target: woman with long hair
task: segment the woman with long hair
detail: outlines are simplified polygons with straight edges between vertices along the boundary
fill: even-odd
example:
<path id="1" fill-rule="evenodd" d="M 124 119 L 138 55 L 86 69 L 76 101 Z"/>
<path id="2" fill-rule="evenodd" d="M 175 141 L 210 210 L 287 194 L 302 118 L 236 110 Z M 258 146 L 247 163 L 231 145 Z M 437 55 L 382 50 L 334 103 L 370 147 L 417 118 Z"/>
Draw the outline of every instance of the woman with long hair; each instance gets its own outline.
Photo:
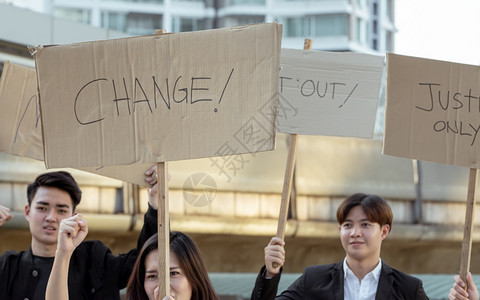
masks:
<path id="1" fill-rule="evenodd" d="M 162 299 L 165 300 L 219 300 L 210 281 L 198 247 L 190 237 L 184 233 L 172 231 L 170 235 L 170 295 Z M 80 214 L 61 221 L 59 228 L 58 243 L 55 258 L 46 291 L 46 300 L 63 299 L 69 299 L 67 282 L 70 259 L 73 252 L 86 236 L 88 231 L 88 226 Z M 158 237 L 156 233 L 145 242 L 136 261 L 127 286 L 127 300 L 158 300 Z"/>
<path id="2" fill-rule="evenodd" d="M 170 293 L 171 299 L 180 300 L 219 300 L 209 279 L 208 274 L 202 259 L 200 251 L 194 241 L 187 235 L 180 232 L 172 231 L 170 234 Z M 154 291 L 158 285 L 158 236 L 156 234 L 146 241 L 138 257 L 127 286 L 127 300 L 155 300 Z M 169 296 L 163 299 L 169 299 Z"/>

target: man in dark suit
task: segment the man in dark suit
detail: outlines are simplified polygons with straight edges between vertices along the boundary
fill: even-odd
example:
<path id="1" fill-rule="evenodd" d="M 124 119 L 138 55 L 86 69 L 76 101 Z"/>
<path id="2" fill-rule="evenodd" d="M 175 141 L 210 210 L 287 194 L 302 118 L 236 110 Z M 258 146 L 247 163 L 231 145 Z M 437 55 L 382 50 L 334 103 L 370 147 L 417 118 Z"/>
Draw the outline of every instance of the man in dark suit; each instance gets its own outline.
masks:
<path id="1" fill-rule="evenodd" d="M 388 235 L 392 226 L 393 214 L 391 208 L 383 198 L 375 195 L 368 195 L 359 193 L 351 196 L 344 200 L 337 210 L 337 220 L 339 224 L 340 238 L 347 257 L 341 262 L 327 265 L 311 266 L 306 268 L 301 276 L 286 290 L 275 299 L 289 299 L 368 300 L 410 299 L 419 300 L 428 299 L 423 289 L 421 280 L 390 267 L 380 259 L 381 243 Z M 273 237 L 265 249 L 265 265 L 260 272 L 257 278 L 251 299 L 256 300 L 274 299 L 277 293 L 278 284 L 285 258 L 284 243 L 281 239 Z"/>

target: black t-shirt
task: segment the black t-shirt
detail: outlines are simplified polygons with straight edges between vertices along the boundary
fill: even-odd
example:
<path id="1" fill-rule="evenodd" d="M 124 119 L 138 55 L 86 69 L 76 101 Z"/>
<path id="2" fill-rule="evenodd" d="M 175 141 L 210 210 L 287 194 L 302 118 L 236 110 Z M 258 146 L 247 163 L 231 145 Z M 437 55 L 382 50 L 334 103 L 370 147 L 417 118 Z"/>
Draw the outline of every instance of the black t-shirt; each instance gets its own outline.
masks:
<path id="1" fill-rule="evenodd" d="M 33 255 L 33 263 L 32 276 L 39 275 L 39 280 L 36 286 L 33 298 L 32 300 L 42 299 L 41 300 L 45 299 L 46 288 L 51 271 L 52 267 L 53 267 L 54 257 L 42 257 Z"/>
<path id="2" fill-rule="evenodd" d="M 137 247 L 124 254 L 114 255 L 106 245 L 99 241 L 84 241 L 76 248 L 71 257 L 68 276 L 69 299 L 74 300 L 121 300 L 119 290 L 125 288 L 139 252 L 145 241 L 157 232 L 157 211 L 150 207 L 144 217 L 144 225 L 138 238 Z M 35 257 L 35 262 L 31 248 L 23 252 L 8 251 L 0 256 L 0 300 L 44 299 L 46 289 L 54 258 Z"/>

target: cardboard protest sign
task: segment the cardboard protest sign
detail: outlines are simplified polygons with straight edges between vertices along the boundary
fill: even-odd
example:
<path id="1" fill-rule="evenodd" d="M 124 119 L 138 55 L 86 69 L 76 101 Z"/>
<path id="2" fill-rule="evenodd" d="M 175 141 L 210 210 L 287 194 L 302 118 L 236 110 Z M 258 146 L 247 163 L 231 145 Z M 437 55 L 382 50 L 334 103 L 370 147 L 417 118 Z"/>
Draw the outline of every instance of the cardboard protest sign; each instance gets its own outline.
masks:
<path id="1" fill-rule="evenodd" d="M 340 136 L 372 138 L 373 133 L 384 62 L 384 57 L 357 53 L 341 53 L 317 51 L 282 49 L 281 57 L 280 86 L 280 104 L 278 120 L 278 132 L 296 134 Z"/>
<path id="2" fill-rule="evenodd" d="M 43 160 L 43 150 L 39 100 L 37 94 L 36 72 L 33 69 L 5 62 L 0 83 L 0 151 L 20 156 L 28 157 L 39 160 Z"/>
<path id="3" fill-rule="evenodd" d="M 275 132 L 275 114 L 262 113 L 261 108 L 272 112 L 278 104 L 278 78 L 281 38 L 281 25 L 271 23 L 202 31 L 157 35 L 38 48 L 35 55 L 45 143 L 45 162 L 48 167 L 68 167 L 104 166 L 189 159 L 224 155 L 274 150 Z"/>
<path id="4" fill-rule="evenodd" d="M 40 160 L 44 159 L 39 101 L 38 100 L 36 73 L 34 69 L 13 64 L 6 61 L 0 81 L 0 151 L 19 156 Z M 144 172 L 153 165 L 151 164 L 139 164 L 124 166 L 99 167 L 97 168 L 92 167 L 78 168 L 84 171 L 117 179 L 141 185 L 146 186 Z"/>
<path id="5" fill-rule="evenodd" d="M 475 66 L 399 55 L 387 54 L 387 98 L 383 154 L 475 168 L 479 168 L 480 156 L 480 137 L 478 133 L 480 129 L 480 66 Z"/>

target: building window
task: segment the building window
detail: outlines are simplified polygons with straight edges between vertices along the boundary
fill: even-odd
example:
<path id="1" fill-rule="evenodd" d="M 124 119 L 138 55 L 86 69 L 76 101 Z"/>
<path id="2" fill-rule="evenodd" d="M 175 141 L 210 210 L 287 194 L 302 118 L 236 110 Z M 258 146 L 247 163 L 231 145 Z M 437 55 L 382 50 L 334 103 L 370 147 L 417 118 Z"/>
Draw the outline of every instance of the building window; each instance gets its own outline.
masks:
<path id="1" fill-rule="evenodd" d="M 304 18 L 299 17 L 297 18 L 287 18 L 283 19 L 284 31 L 284 36 L 287 37 L 302 37 L 307 35 L 307 31 L 305 28 L 305 22 Z"/>
<path id="2" fill-rule="evenodd" d="M 156 29 L 163 28 L 162 15 L 158 15 L 137 13 L 129 13 L 125 16 L 127 17 L 126 28 L 126 32 L 130 34 L 137 35 L 146 35 L 154 33 Z"/>
<path id="3" fill-rule="evenodd" d="M 145 14 L 137 13 L 125 13 L 107 12 L 102 13 L 102 27 L 124 32 L 134 35 L 144 35 L 153 34 L 155 31 L 155 29 L 163 28 L 162 15 Z"/>
<path id="4" fill-rule="evenodd" d="M 121 13 L 107 12 L 103 12 L 101 18 L 101 23 L 103 28 L 107 28 L 113 30 L 125 32 L 126 30 L 126 18 L 125 14 Z"/>
<path id="5" fill-rule="evenodd" d="M 253 16 L 249 15 L 247 16 L 231 16 L 223 18 L 221 21 L 220 27 L 229 27 L 233 26 L 251 24 L 255 24 L 265 22 L 265 17 L 263 16 Z"/>
<path id="6" fill-rule="evenodd" d="M 394 51 L 393 50 L 393 36 L 392 32 L 388 31 L 386 33 L 386 47 L 385 51 L 388 52 Z"/>
<path id="7" fill-rule="evenodd" d="M 365 44 L 367 39 L 367 24 L 363 19 L 359 18 L 355 18 L 356 20 L 355 40 L 360 44 Z"/>
<path id="8" fill-rule="evenodd" d="M 372 42 L 372 47 L 374 50 L 378 50 L 378 44 L 377 39 L 373 39 Z"/>
<path id="9" fill-rule="evenodd" d="M 385 30 L 381 30 L 381 35 L 380 40 L 381 46 L 380 51 L 390 52 L 393 51 L 393 35 L 391 31 Z"/>
<path id="10" fill-rule="evenodd" d="M 378 22 L 377 20 L 373 20 L 373 32 L 374 34 L 378 34 Z"/>
<path id="11" fill-rule="evenodd" d="M 373 3 L 373 9 L 372 9 L 373 11 L 373 15 L 376 16 L 378 15 L 378 5 L 375 1 L 375 3 Z"/>
<path id="12" fill-rule="evenodd" d="M 90 10 L 84 9 L 62 8 L 57 8 L 59 7 L 55 8 L 54 7 L 53 15 L 56 17 L 69 20 L 87 24 L 89 24 L 91 19 L 91 14 Z"/>
<path id="13" fill-rule="evenodd" d="M 99 1 L 112 2 L 129 2 L 134 3 L 138 2 L 143 3 L 154 3 L 158 4 L 163 3 L 163 0 L 101 0 Z M 187 0 L 182 0 L 185 1 Z"/>
<path id="14" fill-rule="evenodd" d="M 244 5 L 264 5 L 266 4 L 266 0 L 226 0 L 225 2 L 225 6 Z"/>
<path id="15" fill-rule="evenodd" d="M 332 14 L 330 15 L 324 15 L 301 17 L 279 18 L 279 22 L 283 24 L 284 26 L 283 32 L 285 37 L 308 37 L 306 36 L 315 37 L 342 36 L 347 35 L 348 25 L 348 16 L 345 14 Z"/>
<path id="16" fill-rule="evenodd" d="M 392 0 L 382 0 L 381 4 L 382 14 L 384 16 L 389 20 L 392 21 L 393 19 L 393 15 Z"/>
<path id="17" fill-rule="evenodd" d="M 192 19 L 188 18 L 174 17 L 172 21 L 173 31 L 174 32 L 184 32 L 202 30 L 207 29 L 205 24 L 206 24 L 205 20 L 203 19 Z"/>
<path id="18" fill-rule="evenodd" d="M 367 4 L 366 5 L 366 0 L 357 0 L 357 7 L 361 9 L 365 8 Z"/>
<path id="19" fill-rule="evenodd" d="M 344 14 L 333 14 L 329 15 L 322 15 L 309 17 L 311 30 L 310 36 L 324 37 L 329 36 L 343 36 L 347 35 L 348 31 L 348 15 Z"/>

